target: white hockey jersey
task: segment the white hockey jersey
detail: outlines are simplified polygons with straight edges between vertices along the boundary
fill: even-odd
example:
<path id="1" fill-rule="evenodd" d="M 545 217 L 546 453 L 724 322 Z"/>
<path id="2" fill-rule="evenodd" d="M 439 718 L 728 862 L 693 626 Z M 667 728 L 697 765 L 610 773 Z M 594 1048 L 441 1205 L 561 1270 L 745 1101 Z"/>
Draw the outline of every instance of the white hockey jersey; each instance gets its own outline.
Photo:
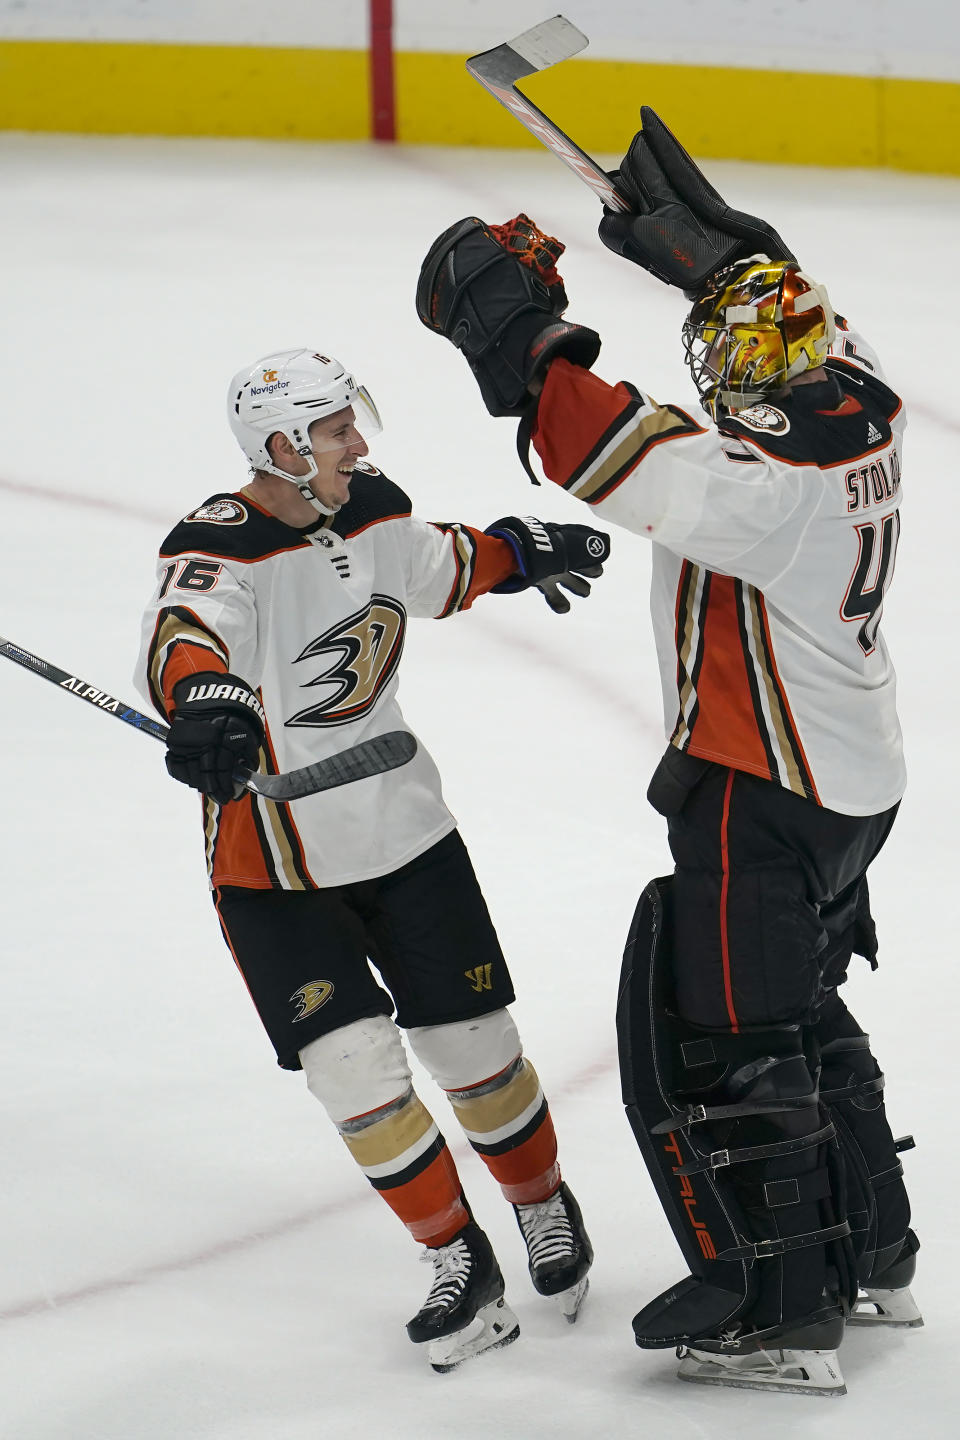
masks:
<path id="1" fill-rule="evenodd" d="M 903 410 L 900 400 L 883 382 L 877 359 L 841 320 L 822 384 L 807 385 L 726 418 L 719 430 L 624 383 L 613 386 L 562 359 L 552 364 L 542 393 L 533 440 L 548 477 L 597 509 L 604 518 L 652 540 L 654 551 L 651 605 L 660 668 L 667 739 L 679 750 L 774 781 L 828 808 L 852 815 L 881 813 L 900 799 L 906 782 L 893 666 L 879 628 L 883 602 L 893 574 L 899 528 Z"/>
<path id="2" fill-rule="evenodd" d="M 434 525 L 412 516 L 409 498 L 372 465 L 358 462 L 348 503 L 309 538 L 265 511 L 243 493 L 215 495 L 177 525 L 160 549 L 157 588 L 144 616 L 136 684 L 167 719 L 175 683 L 188 675 L 207 670 L 231 671 L 259 692 L 268 728 L 259 768 L 273 774 L 309 765 L 374 735 L 407 728 L 397 702 L 398 672 L 408 616 L 440 617 L 452 614 L 516 571 L 509 544 L 461 525 Z M 436 765 L 421 744 L 411 762 L 397 769 L 288 804 L 277 804 L 249 794 L 225 806 L 204 800 L 207 866 L 210 884 L 300 890 L 344 884 L 391 872 L 432 845 L 456 825 L 443 800 Z"/>

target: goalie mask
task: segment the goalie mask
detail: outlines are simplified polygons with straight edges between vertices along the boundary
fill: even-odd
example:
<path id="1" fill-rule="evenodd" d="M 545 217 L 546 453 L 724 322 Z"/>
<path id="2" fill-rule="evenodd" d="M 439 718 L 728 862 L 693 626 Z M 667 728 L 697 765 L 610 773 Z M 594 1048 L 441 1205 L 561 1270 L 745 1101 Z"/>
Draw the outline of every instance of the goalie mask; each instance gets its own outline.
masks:
<path id="1" fill-rule="evenodd" d="M 743 409 L 807 371 L 822 365 L 835 335 L 835 317 L 824 287 L 814 282 L 792 262 L 773 262 L 760 254 L 722 270 L 694 304 L 684 324 L 683 339 L 687 364 L 705 410 L 717 421 L 724 410 Z"/>
<path id="2" fill-rule="evenodd" d="M 311 423 L 352 407 L 352 423 L 365 441 L 383 428 L 374 401 L 339 361 L 332 357 L 303 348 L 273 353 L 237 373 L 230 384 L 227 400 L 228 424 L 253 469 L 281 476 L 303 487 L 318 474 L 313 452 L 346 448 L 349 440 L 308 433 Z M 295 477 L 275 464 L 267 448 L 268 437 L 279 432 L 285 435 L 310 468 L 306 475 Z"/>

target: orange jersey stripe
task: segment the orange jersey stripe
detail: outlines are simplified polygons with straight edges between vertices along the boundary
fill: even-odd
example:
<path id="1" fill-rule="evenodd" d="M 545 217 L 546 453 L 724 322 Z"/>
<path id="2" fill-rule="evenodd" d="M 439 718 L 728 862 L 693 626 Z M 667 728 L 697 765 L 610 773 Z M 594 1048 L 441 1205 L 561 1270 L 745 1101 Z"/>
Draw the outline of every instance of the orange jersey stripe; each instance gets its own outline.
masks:
<path id="1" fill-rule="evenodd" d="M 508 542 L 500 537 L 487 535 L 469 526 L 463 526 L 474 541 L 476 547 L 472 574 L 460 609 L 466 609 L 481 595 L 488 592 L 517 573 L 517 562 L 512 548 Z"/>
<path id="2" fill-rule="evenodd" d="M 163 671 L 162 680 L 165 703 L 169 714 L 173 707 L 173 689 L 180 680 L 202 671 L 209 671 L 227 673 L 225 664 L 207 648 L 183 639 L 173 646 Z"/>
<path id="3" fill-rule="evenodd" d="M 560 358 L 550 366 L 538 407 L 538 421 L 533 430 L 532 439 L 548 478 L 562 486 L 595 444 L 597 437 L 611 425 L 634 398 L 622 382 L 612 386 L 586 370 Z M 581 397 L 589 397 L 586 404 Z"/>
<path id="4" fill-rule="evenodd" d="M 696 684 L 699 707 L 689 746 L 690 753 L 746 769 L 764 776 L 770 776 L 770 764 L 758 727 L 741 638 L 735 582 L 732 578 L 712 574 L 705 616 L 702 621 L 704 635 L 702 664 Z"/>
<path id="5" fill-rule="evenodd" d="M 253 813 L 254 799 L 249 794 L 220 808 L 212 859 L 211 884 L 215 887 L 226 885 L 239 885 L 255 888 L 273 888 L 272 868 L 268 864 Z M 212 802 L 208 802 L 207 811 L 208 830 L 212 822 Z"/>

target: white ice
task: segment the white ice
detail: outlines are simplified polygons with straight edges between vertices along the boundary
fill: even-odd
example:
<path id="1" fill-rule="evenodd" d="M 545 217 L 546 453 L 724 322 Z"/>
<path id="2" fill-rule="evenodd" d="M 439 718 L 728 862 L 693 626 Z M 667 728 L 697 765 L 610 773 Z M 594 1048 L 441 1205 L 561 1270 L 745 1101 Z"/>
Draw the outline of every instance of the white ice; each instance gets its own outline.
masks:
<path id="1" fill-rule="evenodd" d="M 479 1219 L 493 1236 L 523 1332 L 518 1344 L 447 1377 L 434 1376 L 403 1331 L 429 1280 L 402 1228 L 358 1173 L 299 1077 L 279 1071 L 222 941 L 205 886 L 196 798 L 166 778 L 161 745 L 2 660 L 4 958 L 0 1058 L 0 1435 L 5 1440 L 283 1440 L 380 1435 L 396 1440 L 583 1440 L 584 1436 L 805 1437 L 813 1426 L 857 1436 L 948 1437 L 960 1430 L 952 1348 L 959 1258 L 951 1208 L 957 1185 L 956 718 L 956 276 L 960 183 L 943 178 L 711 163 L 710 175 L 735 203 L 768 216 L 880 351 L 910 410 L 900 562 L 883 623 L 897 663 L 911 782 L 897 827 L 872 876 L 882 967 L 856 962 L 847 992 L 887 1072 L 891 1124 L 918 1139 L 905 1163 L 923 1247 L 915 1289 L 927 1323 L 918 1333 L 850 1333 L 841 1355 L 850 1394 L 838 1403 L 679 1386 L 672 1354 L 634 1348 L 631 1315 L 686 1271 L 641 1161 L 620 1102 L 613 1015 L 622 945 L 641 885 L 670 866 L 661 822 L 643 798 L 663 740 L 647 612 L 648 556 L 643 540 L 618 533 L 608 571 L 589 601 L 556 618 L 536 595 L 483 600 L 464 618 L 412 627 L 400 693 L 409 719 L 438 760 L 518 983 L 517 1020 L 554 1108 L 565 1174 L 580 1198 L 597 1249 L 592 1289 L 578 1325 L 568 1328 L 530 1289 L 515 1220 L 428 1081 L 421 1090 L 448 1133 Z M 439 230 L 470 212 L 498 221 L 522 209 L 564 240 L 571 314 L 602 331 L 601 375 L 643 382 L 659 398 L 694 404 L 678 345 L 682 300 L 599 246 L 595 198 L 547 153 L 9 136 L 0 139 L 0 579 L 4 636 L 141 708 L 129 680 L 157 545 L 173 522 L 213 492 L 242 485 L 245 467 L 223 419 L 226 380 L 244 361 L 300 343 L 334 351 L 370 386 L 386 422 L 373 457 L 410 493 L 423 516 L 484 524 L 511 511 L 581 521 L 587 514 L 565 493 L 530 488 L 515 458 L 513 424 L 488 418 L 463 361 L 417 322 L 412 298 L 420 259 Z"/>

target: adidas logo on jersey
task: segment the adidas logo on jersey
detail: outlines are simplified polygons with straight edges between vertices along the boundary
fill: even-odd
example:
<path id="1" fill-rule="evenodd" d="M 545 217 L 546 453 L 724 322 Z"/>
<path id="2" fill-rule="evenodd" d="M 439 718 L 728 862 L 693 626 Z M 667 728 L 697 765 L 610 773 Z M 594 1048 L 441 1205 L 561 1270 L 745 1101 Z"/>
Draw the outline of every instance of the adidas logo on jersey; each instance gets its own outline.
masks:
<path id="1" fill-rule="evenodd" d="M 867 445 L 873 445 L 883 441 L 883 435 L 871 420 L 868 425 L 867 438 Z"/>

